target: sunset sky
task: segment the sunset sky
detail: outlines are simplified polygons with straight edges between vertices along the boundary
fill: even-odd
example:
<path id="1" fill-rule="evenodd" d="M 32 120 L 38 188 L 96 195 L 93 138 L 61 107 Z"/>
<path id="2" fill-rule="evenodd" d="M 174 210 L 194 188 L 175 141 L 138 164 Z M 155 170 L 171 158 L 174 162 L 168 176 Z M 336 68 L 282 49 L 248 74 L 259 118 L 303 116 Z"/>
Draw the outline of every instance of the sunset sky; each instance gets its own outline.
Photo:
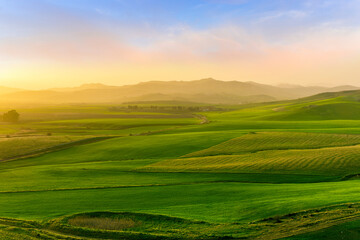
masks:
<path id="1" fill-rule="evenodd" d="M 192 80 L 210 77 L 223 80 L 254 81 L 267 84 L 338 85 L 348 84 L 360 85 L 360 0 L 163 0 L 0 0 L 0 85 L 33 89 L 40 88 L 71 86 L 94 82 L 116 85 L 131 84 L 143 81 L 156 80 Z"/>

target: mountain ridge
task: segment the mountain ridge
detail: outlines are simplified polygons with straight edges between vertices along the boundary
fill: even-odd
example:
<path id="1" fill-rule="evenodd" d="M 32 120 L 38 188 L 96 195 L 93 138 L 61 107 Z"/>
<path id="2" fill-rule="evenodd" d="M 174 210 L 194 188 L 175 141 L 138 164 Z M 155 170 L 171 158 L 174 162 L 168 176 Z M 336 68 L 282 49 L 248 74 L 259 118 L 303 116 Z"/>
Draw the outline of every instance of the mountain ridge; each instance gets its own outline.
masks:
<path id="1" fill-rule="evenodd" d="M 324 92 L 329 92 L 341 90 L 356 90 L 360 88 L 349 85 L 345 85 L 331 88 L 321 87 L 306 87 L 302 86 L 282 87 L 269 85 L 253 82 L 229 81 L 223 81 L 210 78 L 205 78 L 192 81 L 155 81 L 141 82 L 137 84 L 120 86 L 111 86 L 100 83 L 92 83 L 70 88 L 55 88 L 43 90 L 24 90 L 6 93 L 2 94 L 0 90 L 0 101 L 35 103 L 45 101 L 49 103 L 119 103 L 133 101 L 145 101 L 149 98 L 149 101 L 164 100 L 176 100 L 217 104 L 235 104 L 288 100 L 310 96 Z M 157 95 L 160 99 L 155 99 Z"/>
<path id="2" fill-rule="evenodd" d="M 4 86 L 0 86 L 0 95 L 5 94 L 7 94 L 17 92 L 25 90 L 23 89 L 17 88 L 13 88 Z"/>

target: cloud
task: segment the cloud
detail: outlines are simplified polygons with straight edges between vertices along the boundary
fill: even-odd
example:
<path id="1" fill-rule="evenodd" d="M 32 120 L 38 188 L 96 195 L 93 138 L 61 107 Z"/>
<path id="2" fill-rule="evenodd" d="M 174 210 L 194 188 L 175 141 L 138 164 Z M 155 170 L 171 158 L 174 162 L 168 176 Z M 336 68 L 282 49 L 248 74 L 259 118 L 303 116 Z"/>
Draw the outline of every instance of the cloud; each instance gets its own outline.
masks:
<path id="1" fill-rule="evenodd" d="M 275 20 L 281 18 L 288 18 L 297 19 L 306 18 L 304 17 L 308 16 L 308 12 L 296 10 L 289 10 L 285 11 L 279 11 L 266 14 L 257 21 L 257 23 L 262 23 L 268 21 Z"/>
<path id="2" fill-rule="evenodd" d="M 51 5 L 42 3 L 32 10 L 34 15 L 30 22 L 26 19 L 17 19 L 11 16 L 1 17 L 0 15 L 0 20 L 10 28 L 6 31 L 13 33 L 8 36 L 1 39 L 0 44 L 1 59 L 15 59 L 23 61 L 30 60 L 58 61 L 92 61 L 98 59 L 101 61 L 115 59 L 128 61 L 137 54 L 137 50 L 129 44 L 124 41 L 121 35 L 118 35 L 107 29 L 102 28 L 87 20 Z"/>
<path id="3" fill-rule="evenodd" d="M 110 12 L 108 10 L 99 8 L 95 8 L 94 10 L 101 15 L 110 15 Z"/>
<path id="4" fill-rule="evenodd" d="M 89 73 L 100 78 L 102 74 L 108 78 L 113 75 L 137 79 L 141 76 L 151 77 L 162 76 L 164 80 L 172 75 L 188 77 L 202 74 L 237 79 L 271 81 L 295 78 L 312 79 L 309 74 L 316 72 L 317 78 L 331 78 L 328 73 L 320 74 L 321 69 L 340 73 L 345 61 L 348 66 L 354 66 L 360 55 L 360 26 L 349 23 L 340 17 L 318 19 L 313 9 L 289 8 L 256 13 L 247 23 L 236 18 L 199 28 L 190 23 L 182 22 L 157 25 L 150 21 L 128 22 L 114 18 L 106 14 L 107 9 L 91 9 L 94 15 L 86 16 L 41 1 L 30 12 L 26 19 L 7 13 L 0 15 L 0 53 L 0 62 L 3 68 L 24 69 L 29 73 L 35 64 L 39 69 L 46 68 L 46 74 L 53 77 L 60 76 L 59 72 L 89 77 Z M 243 4 L 245 1 L 226 1 L 227 4 Z M 357 74 L 357 70 L 351 69 L 352 73 Z M 42 74 L 32 74 L 37 76 Z"/>
<path id="5" fill-rule="evenodd" d="M 334 28 L 332 24 L 326 24 L 296 31 L 288 35 L 279 36 L 281 41 L 275 41 L 273 36 L 269 37 L 261 31 L 250 30 L 244 27 L 233 24 L 227 24 L 201 30 L 193 28 L 187 25 L 179 25 L 164 29 L 153 29 L 144 25 L 142 29 L 134 29 L 130 31 L 121 27 L 115 31 L 108 31 L 95 25 L 72 16 L 64 16 L 62 12 L 61 19 L 68 19 L 55 24 L 56 28 L 49 31 L 47 27 L 42 30 L 38 29 L 36 34 L 31 34 L 27 36 L 5 38 L 0 43 L 1 59 L 24 61 L 65 62 L 76 64 L 89 63 L 112 64 L 155 65 L 171 63 L 176 64 L 199 63 L 224 64 L 241 64 L 261 69 L 263 64 L 270 64 L 274 66 L 292 65 L 300 68 L 305 65 L 313 65 L 328 62 L 336 61 L 341 57 L 346 57 L 360 52 L 360 29 L 340 27 Z"/>

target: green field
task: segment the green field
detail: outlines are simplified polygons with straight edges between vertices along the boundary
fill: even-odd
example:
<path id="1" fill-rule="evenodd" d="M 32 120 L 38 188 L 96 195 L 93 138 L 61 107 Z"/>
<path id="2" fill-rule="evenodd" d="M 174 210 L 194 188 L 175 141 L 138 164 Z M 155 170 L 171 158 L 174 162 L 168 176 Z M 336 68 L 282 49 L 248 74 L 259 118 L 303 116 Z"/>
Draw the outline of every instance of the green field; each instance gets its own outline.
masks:
<path id="1" fill-rule="evenodd" d="M 360 154 L 360 146 L 352 147 L 340 147 L 305 150 L 286 150 L 265 151 L 251 154 L 210 156 L 193 158 L 187 158 L 166 160 L 145 166 L 139 169 L 143 171 L 188 172 L 208 172 L 263 173 L 274 173 L 328 175 L 335 175 L 344 176 L 352 174 L 356 174 L 359 172 L 360 162 L 359 158 Z"/>
<path id="2" fill-rule="evenodd" d="M 183 113 L 175 112 L 150 112 L 110 111 L 111 105 L 66 105 L 17 108 L 23 118 L 18 124 L 0 124 L 0 239 L 283 239 L 358 239 L 360 230 L 360 115 L 352 105 L 358 104 L 355 95 L 332 95 L 327 94 L 294 101 L 236 106 L 219 106 L 224 111 Z"/>
<path id="3" fill-rule="evenodd" d="M 230 155 L 234 154 L 247 153 L 270 150 L 306 149 L 345 146 L 359 145 L 360 141 L 360 136 L 356 135 L 325 134 L 302 133 L 264 132 L 256 133 L 254 132 L 222 143 L 200 151 L 187 154 L 186 157 L 212 156 L 217 155 Z"/>

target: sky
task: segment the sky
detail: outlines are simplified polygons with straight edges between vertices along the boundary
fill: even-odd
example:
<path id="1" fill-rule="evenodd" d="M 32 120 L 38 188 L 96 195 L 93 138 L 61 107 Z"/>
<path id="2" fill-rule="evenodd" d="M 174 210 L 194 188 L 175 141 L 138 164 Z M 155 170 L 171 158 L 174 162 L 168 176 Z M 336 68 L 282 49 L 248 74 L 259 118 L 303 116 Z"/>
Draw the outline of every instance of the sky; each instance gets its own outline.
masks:
<path id="1" fill-rule="evenodd" d="M 173 80 L 192 80 L 210 77 L 221 80 L 253 81 L 266 84 L 290 84 L 331 86 L 349 84 L 360 86 L 360 13 L 360 0 L 186 0 L 0 0 L 0 85 L 14 87 L 32 89 L 71 86 L 96 82 L 112 85 L 122 85 L 154 80 L 166 81 Z"/>

